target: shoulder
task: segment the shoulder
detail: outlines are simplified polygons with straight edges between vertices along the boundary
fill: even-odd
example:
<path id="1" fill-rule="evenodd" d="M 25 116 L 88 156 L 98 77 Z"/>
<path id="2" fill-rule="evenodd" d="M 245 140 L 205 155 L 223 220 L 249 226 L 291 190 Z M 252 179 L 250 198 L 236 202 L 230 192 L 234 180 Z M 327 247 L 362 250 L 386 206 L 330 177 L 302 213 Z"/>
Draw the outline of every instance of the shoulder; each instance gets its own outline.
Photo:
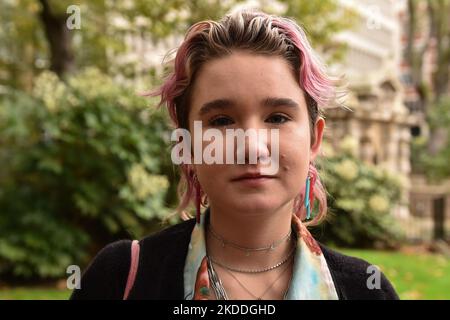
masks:
<path id="1" fill-rule="evenodd" d="M 80 284 L 80 289 L 75 289 L 72 294 L 71 299 L 75 300 L 84 299 L 122 299 L 130 265 L 131 253 L 131 240 L 120 240 L 106 246 L 101 250 L 97 254 L 83 273 Z"/>
<path id="2" fill-rule="evenodd" d="M 184 295 L 183 292 L 183 270 L 191 236 L 192 230 L 195 224 L 195 219 L 191 219 L 166 228 L 158 232 L 144 238 L 139 241 L 140 250 L 139 263 L 136 276 L 136 281 L 134 286 L 130 293 L 129 299 L 182 299 Z"/>
<path id="3" fill-rule="evenodd" d="M 371 265 L 370 263 L 362 259 L 355 257 L 345 255 L 322 244 L 319 244 L 323 254 L 327 262 L 329 268 L 336 272 L 349 273 L 354 273 L 358 274 L 366 272 L 367 267 Z"/>
<path id="4" fill-rule="evenodd" d="M 171 260 L 176 259 L 180 264 L 184 257 L 187 253 L 188 245 L 190 241 L 192 231 L 195 225 L 195 219 L 192 219 L 167 227 L 160 231 L 145 237 L 139 241 L 140 251 L 140 263 L 148 267 L 155 261 L 167 260 L 169 254 Z"/>
<path id="5" fill-rule="evenodd" d="M 384 300 L 399 299 L 399 298 L 392 285 L 382 272 L 378 272 L 376 267 L 370 263 L 362 259 L 345 255 L 320 244 L 321 248 L 339 295 L 340 299 L 348 299 L 352 300 L 357 299 Z"/>
<path id="6" fill-rule="evenodd" d="M 160 231 L 145 237 L 139 241 L 140 245 L 145 247 L 147 245 L 151 245 L 163 243 L 175 243 L 181 239 L 190 238 L 192 230 L 195 225 L 195 219 L 191 219 L 184 221 L 174 225 L 167 227 Z"/>
<path id="7" fill-rule="evenodd" d="M 122 299 L 124 294 L 129 272 L 131 259 L 131 240 L 120 240 L 106 246 L 98 252 L 85 271 L 82 276 L 80 289 L 75 289 L 72 294 L 71 299 L 75 300 L 92 299 Z M 195 219 L 191 219 L 166 228 L 158 232 L 145 237 L 139 241 L 140 252 L 139 257 L 138 271 L 135 284 L 139 287 L 139 283 L 150 283 L 156 279 L 152 278 L 150 282 L 145 280 L 153 273 L 161 274 L 162 261 L 164 261 L 166 267 L 183 265 L 183 260 L 186 253 L 192 230 L 195 224 Z"/>

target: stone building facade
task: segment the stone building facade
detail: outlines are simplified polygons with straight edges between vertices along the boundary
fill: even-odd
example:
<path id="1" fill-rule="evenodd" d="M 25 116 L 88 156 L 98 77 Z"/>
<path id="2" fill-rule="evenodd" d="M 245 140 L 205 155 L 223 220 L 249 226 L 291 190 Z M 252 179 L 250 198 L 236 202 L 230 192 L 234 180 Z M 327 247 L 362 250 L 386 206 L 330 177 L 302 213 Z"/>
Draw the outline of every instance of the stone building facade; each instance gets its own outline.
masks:
<path id="1" fill-rule="evenodd" d="M 409 180 L 411 171 L 410 158 L 410 151 L 411 129 L 415 122 L 404 103 L 404 88 L 400 80 L 400 72 L 401 50 L 400 43 L 401 27 L 397 17 L 398 8 L 395 2 L 389 0 L 363 1 L 342 0 L 341 5 L 351 8 L 357 15 L 357 23 L 353 29 L 337 34 L 336 39 L 347 46 L 345 60 L 331 67 L 332 73 L 344 75 L 348 85 L 348 94 L 345 104 L 352 110 L 338 109 L 330 109 L 326 114 L 330 130 L 333 134 L 330 138 L 334 147 L 339 148 L 339 143 L 346 136 L 350 136 L 356 141 L 359 158 L 368 163 L 383 167 L 394 173 L 402 175 L 402 180 L 406 182 L 403 197 L 404 202 L 408 203 L 410 185 Z M 394 214 L 400 218 L 407 219 L 409 215 L 409 209 L 406 204 L 397 208 Z"/>
<path id="2" fill-rule="evenodd" d="M 406 1 L 380 0 L 340 0 L 341 5 L 351 8 L 358 15 L 358 23 L 353 29 L 339 34 L 335 38 L 346 45 L 348 49 L 344 61 L 331 67 L 332 73 L 345 75 L 348 85 L 349 93 L 345 103 L 352 111 L 341 109 L 333 109 L 326 112 L 327 123 L 332 133 L 328 138 L 337 149 L 344 136 L 352 136 L 356 142 L 359 157 L 368 163 L 383 167 L 394 173 L 402 176 L 405 186 L 403 197 L 404 205 L 397 208 L 394 213 L 404 227 L 406 234 L 410 239 L 432 239 L 435 225 L 433 214 L 436 196 L 444 197 L 443 207 L 447 211 L 444 223 L 450 231 L 450 182 L 436 186 L 430 185 L 423 176 L 414 174 L 411 167 L 411 140 L 413 134 L 427 134 L 427 129 L 423 109 L 417 103 L 417 94 L 408 82 L 409 67 L 402 57 L 406 46 L 405 31 L 405 20 L 407 16 Z M 425 79 L 433 69 L 433 40 L 430 48 L 425 53 L 424 73 Z M 416 41 L 422 41 L 419 36 Z"/>

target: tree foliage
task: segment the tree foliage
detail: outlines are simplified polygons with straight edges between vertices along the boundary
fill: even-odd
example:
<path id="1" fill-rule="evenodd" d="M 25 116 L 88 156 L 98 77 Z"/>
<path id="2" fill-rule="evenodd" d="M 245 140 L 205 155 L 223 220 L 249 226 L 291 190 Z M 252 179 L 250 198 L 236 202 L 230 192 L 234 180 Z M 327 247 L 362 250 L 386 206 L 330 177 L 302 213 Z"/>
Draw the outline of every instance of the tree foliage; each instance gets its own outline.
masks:
<path id="1" fill-rule="evenodd" d="M 137 49 L 130 47 L 129 39 L 140 39 L 146 43 L 158 44 L 172 37 L 182 37 L 188 27 L 198 21 L 208 19 L 218 19 L 243 1 L 239 0 L 222 1 L 214 0 L 193 0 L 189 1 L 171 0 L 151 0 L 115 1 L 99 0 L 93 1 L 81 0 L 76 3 L 80 10 L 81 25 L 79 29 L 70 30 L 65 37 L 61 29 L 65 27 L 65 21 L 70 15 L 66 9 L 74 3 L 68 0 L 14 0 L 0 3 L 0 43 L 4 44 L 0 49 L 0 86 L 8 86 L 18 89 L 30 90 L 35 76 L 44 70 L 52 69 L 62 76 L 67 72 L 75 72 L 89 66 L 93 66 L 110 75 L 130 78 L 143 77 L 146 81 L 150 80 L 151 69 L 144 68 L 149 74 L 137 74 L 136 69 L 143 61 L 120 61 L 121 56 Z M 293 18 L 306 29 L 314 47 L 331 56 L 342 52 L 342 47 L 333 42 L 332 35 L 351 26 L 352 21 L 350 12 L 339 7 L 336 0 L 308 1 L 281 0 L 270 4 L 260 0 L 259 8 L 271 13 L 282 14 Z M 50 17 L 45 18 L 43 13 L 46 7 Z M 60 59 L 73 59 L 73 61 L 66 63 Z M 51 56 L 55 52 L 67 52 L 63 55 L 59 54 Z M 59 65 L 65 66 L 70 69 L 60 69 Z"/>
<path id="2" fill-rule="evenodd" d="M 16 277 L 62 277 L 68 265 L 85 261 L 107 243 L 120 238 L 138 238 L 160 227 L 159 223 L 177 202 L 176 187 L 178 177 L 170 158 L 167 118 L 163 112 L 150 109 L 156 102 L 139 96 L 130 85 L 139 80 L 149 89 L 162 79 L 159 66 L 143 66 L 139 59 L 127 60 L 122 58 L 135 51 L 133 44 L 137 40 L 155 45 L 166 43 L 172 37 L 181 39 L 187 28 L 197 21 L 208 19 L 216 20 L 242 1 L 194 0 L 139 0 L 129 1 L 107 0 L 80 0 L 75 3 L 80 9 L 81 28 L 67 31 L 64 24 L 69 15 L 67 8 L 74 3 L 68 0 L 9 0 L 0 3 L 0 168 L 0 275 Z M 292 17 L 305 27 L 315 47 L 324 51 L 335 49 L 331 43 L 332 34 L 348 27 L 348 19 L 337 8 L 335 0 L 311 1 L 282 0 L 278 12 L 261 0 L 260 8 L 275 13 Z"/>
<path id="3" fill-rule="evenodd" d="M 167 213 L 165 197 L 169 184 L 167 177 L 161 173 L 165 160 L 160 151 L 167 149 L 167 123 L 164 114 L 149 109 L 147 100 L 136 95 L 132 90 L 116 85 L 106 76 L 94 68 L 68 78 L 67 84 L 63 82 L 53 73 L 45 72 L 36 79 L 32 93 L 26 96 L 23 92 L 13 91 L 5 95 L 0 101 L 0 161 L 2 168 L 0 175 L 0 273 L 9 273 L 19 276 L 61 276 L 67 266 L 77 261 L 88 251 L 87 243 L 100 246 L 119 237 L 138 238 L 150 231 Z"/>

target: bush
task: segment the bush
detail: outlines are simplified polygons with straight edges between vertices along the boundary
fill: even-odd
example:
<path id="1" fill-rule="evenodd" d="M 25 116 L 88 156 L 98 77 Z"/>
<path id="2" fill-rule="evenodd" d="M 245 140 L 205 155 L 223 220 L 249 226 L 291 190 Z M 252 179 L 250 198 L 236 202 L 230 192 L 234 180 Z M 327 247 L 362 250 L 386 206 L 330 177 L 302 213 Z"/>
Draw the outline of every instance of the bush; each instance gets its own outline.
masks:
<path id="1" fill-rule="evenodd" d="M 38 277 L 58 277 L 64 275 L 68 265 L 78 263 L 107 243 L 121 237 L 138 238 L 154 228 L 167 212 L 165 198 L 170 183 L 163 172 L 170 160 L 168 151 L 166 158 L 161 156 L 161 150 L 168 148 L 168 130 L 164 113 L 151 111 L 148 99 L 140 97 L 132 90 L 117 85 L 111 79 L 94 69 L 89 69 L 62 82 L 53 73 L 43 72 L 36 80 L 32 94 L 16 91 L 9 92 L 0 99 L 0 275 L 23 278 Z"/>
<path id="2" fill-rule="evenodd" d="M 343 148 L 339 154 L 329 156 L 321 159 L 319 163 L 321 170 L 321 178 L 328 192 L 329 215 L 326 221 L 314 231 L 319 239 L 339 246 L 354 247 L 375 247 L 379 246 L 390 247 L 396 246 L 403 237 L 400 229 L 391 213 L 395 206 L 400 204 L 402 182 L 401 177 L 397 177 L 385 170 L 362 162 L 354 156 L 354 152 L 347 147 L 352 144 L 347 142 L 352 139 L 348 138 L 342 142 Z"/>

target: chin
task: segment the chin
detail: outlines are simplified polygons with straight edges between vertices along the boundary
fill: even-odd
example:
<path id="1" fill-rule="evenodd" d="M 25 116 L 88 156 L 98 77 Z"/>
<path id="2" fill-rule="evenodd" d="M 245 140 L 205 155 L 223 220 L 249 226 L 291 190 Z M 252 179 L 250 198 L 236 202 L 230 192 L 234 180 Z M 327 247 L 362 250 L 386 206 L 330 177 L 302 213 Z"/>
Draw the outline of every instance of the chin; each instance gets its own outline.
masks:
<path id="1" fill-rule="evenodd" d="M 241 194 L 237 199 L 240 200 L 232 206 L 237 210 L 240 211 L 248 212 L 249 215 L 259 215 L 276 210 L 281 204 L 280 200 L 276 201 L 269 196 L 261 194 L 259 195 L 255 194 L 245 195 Z"/>

